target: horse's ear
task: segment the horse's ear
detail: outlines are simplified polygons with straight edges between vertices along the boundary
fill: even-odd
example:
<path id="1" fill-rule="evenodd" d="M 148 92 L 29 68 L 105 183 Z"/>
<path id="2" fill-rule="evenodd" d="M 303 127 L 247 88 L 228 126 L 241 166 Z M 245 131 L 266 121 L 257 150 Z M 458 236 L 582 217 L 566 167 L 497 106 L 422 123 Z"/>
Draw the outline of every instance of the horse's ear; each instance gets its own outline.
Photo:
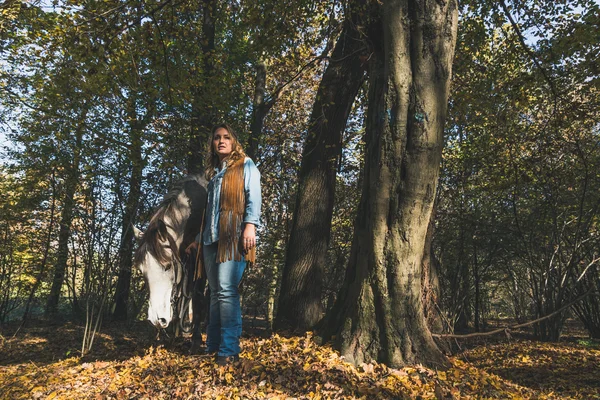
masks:
<path id="1" fill-rule="evenodd" d="M 134 234 L 135 237 L 138 242 L 142 239 L 143 235 L 143 232 L 136 227 L 132 224 L 131 226 L 133 230 Z"/>

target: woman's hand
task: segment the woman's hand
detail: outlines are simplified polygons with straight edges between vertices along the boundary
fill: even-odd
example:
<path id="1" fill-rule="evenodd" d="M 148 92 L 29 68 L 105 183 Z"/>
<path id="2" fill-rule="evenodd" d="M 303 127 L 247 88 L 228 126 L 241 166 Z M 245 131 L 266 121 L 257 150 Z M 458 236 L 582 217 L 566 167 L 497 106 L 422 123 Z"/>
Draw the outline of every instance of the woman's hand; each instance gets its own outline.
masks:
<path id="1" fill-rule="evenodd" d="M 192 250 L 197 250 L 198 248 L 198 243 L 195 241 L 194 241 L 185 249 L 185 253 L 189 256 Z"/>
<path id="2" fill-rule="evenodd" d="M 248 253 L 250 250 L 256 246 L 256 230 L 255 225 L 250 223 L 246 223 L 243 230 L 242 235 L 242 241 L 244 253 Z"/>

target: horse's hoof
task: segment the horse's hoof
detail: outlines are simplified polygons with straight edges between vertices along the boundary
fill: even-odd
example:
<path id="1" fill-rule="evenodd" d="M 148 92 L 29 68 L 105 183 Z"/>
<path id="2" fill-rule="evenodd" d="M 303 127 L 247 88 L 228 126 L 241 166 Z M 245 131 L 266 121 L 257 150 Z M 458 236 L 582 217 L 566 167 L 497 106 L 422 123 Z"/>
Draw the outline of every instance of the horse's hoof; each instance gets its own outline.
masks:
<path id="1" fill-rule="evenodd" d="M 190 355 L 199 355 L 206 354 L 206 346 L 201 342 L 199 342 L 193 341 L 190 347 L 189 352 Z"/>

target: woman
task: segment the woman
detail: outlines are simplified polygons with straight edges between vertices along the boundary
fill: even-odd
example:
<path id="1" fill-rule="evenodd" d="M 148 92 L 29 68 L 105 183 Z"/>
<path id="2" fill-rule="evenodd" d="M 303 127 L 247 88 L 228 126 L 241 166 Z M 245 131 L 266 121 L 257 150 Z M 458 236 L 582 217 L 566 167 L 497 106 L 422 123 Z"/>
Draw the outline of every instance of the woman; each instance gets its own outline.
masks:
<path id="1" fill-rule="evenodd" d="M 259 224 L 261 208 L 260 174 L 253 161 L 246 156 L 233 130 L 226 123 L 213 127 L 210 149 L 207 159 L 208 198 L 202 235 L 202 248 L 204 265 L 210 288 L 210 307 L 206 346 L 209 354 L 217 353 L 217 362 L 222 365 L 239 359 L 240 348 L 239 344 L 242 327 L 241 307 L 238 287 L 248 262 L 255 263 L 256 228 Z"/>

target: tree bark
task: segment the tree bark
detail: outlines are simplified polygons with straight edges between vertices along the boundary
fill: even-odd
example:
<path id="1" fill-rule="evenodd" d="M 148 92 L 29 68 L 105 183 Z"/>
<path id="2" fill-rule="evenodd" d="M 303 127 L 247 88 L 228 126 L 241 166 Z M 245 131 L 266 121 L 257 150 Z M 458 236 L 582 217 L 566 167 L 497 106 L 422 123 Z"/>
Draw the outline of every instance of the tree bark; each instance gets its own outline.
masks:
<path id="1" fill-rule="evenodd" d="M 358 14 L 354 13 L 345 23 L 319 87 L 310 120 L 308 135 L 304 148 L 299 175 L 298 191 L 291 231 L 286 256 L 275 327 L 277 329 L 286 329 L 305 330 L 313 328 L 321 318 L 324 310 L 321 299 L 323 270 L 329 242 L 334 201 L 337 165 L 342 149 L 342 137 L 351 108 L 365 73 L 360 61 L 361 49 L 365 46 L 358 27 L 360 23 Z"/>
<path id="2" fill-rule="evenodd" d="M 428 327 L 431 332 L 443 332 L 443 324 L 439 307 L 440 292 L 439 271 L 439 263 L 433 252 L 433 239 L 435 227 L 434 221 L 435 215 L 435 206 L 434 206 L 428 227 L 426 236 L 422 263 L 423 267 L 422 278 L 423 300 L 424 314 Z"/>
<path id="3" fill-rule="evenodd" d="M 370 24 L 369 37 L 372 48 L 370 59 L 370 80 L 363 190 L 358 212 L 352 249 L 343 288 L 328 318 L 324 338 L 332 338 L 346 360 L 355 364 L 376 361 L 395 367 L 419 363 L 438 367 L 447 365 L 447 360 L 435 344 L 424 319 L 421 284 L 422 264 L 426 233 L 434 201 L 439 172 L 452 62 L 456 40 L 457 6 L 455 1 L 441 2 L 430 0 L 396 0 L 374 5 L 373 19 Z"/>
<path id="4" fill-rule="evenodd" d="M 188 174 L 203 173 L 204 163 L 203 157 L 210 135 L 210 131 L 213 123 L 214 113 L 209 93 L 210 91 L 210 80 L 214 73 L 215 29 L 215 15 L 217 3 L 216 0 L 204 0 L 202 3 L 202 38 L 201 42 L 202 60 L 202 66 L 199 81 L 194 84 L 192 90 L 193 94 L 191 116 L 191 125 L 189 142 L 190 144 L 190 152 L 188 156 Z"/>

